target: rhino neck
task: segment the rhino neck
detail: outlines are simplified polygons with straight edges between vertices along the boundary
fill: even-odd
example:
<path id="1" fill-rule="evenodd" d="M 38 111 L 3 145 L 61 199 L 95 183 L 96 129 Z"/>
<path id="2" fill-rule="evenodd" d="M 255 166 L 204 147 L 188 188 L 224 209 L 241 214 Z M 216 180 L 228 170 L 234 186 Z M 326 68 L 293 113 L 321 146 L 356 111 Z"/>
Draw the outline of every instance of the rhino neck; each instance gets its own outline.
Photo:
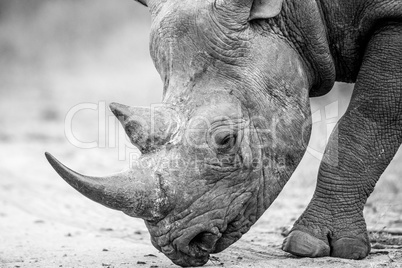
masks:
<path id="1" fill-rule="evenodd" d="M 325 15 L 322 10 L 321 4 L 321 0 L 291 1 L 289 0 L 284 2 L 282 13 L 274 20 L 268 20 L 267 23 L 268 26 L 267 31 L 271 29 L 278 29 L 281 33 L 292 45 L 302 57 L 304 62 L 308 68 L 313 77 L 313 82 L 309 93 L 311 98 L 323 95 L 330 91 L 334 84 L 336 75 L 335 68 L 335 64 L 331 53 L 326 20 Z"/>
<path id="2" fill-rule="evenodd" d="M 393 1 L 385 2 L 381 0 L 356 0 L 352 1 L 346 0 L 316 0 L 320 7 L 322 12 L 322 17 L 325 18 L 329 46 L 335 63 L 336 73 L 336 81 L 352 83 L 356 82 L 357 76 L 361 65 L 366 44 L 376 26 L 377 28 L 385 18 L 394 18 L 401 17 L 402 1 Z"/>

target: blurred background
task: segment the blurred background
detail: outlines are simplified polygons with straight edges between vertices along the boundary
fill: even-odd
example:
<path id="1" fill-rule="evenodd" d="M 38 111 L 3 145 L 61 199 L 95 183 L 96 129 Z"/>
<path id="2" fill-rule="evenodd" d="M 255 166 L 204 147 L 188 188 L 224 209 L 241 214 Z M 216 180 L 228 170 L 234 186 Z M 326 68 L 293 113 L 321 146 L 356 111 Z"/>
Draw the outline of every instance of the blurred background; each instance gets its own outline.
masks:
<path id="1" fill-rule="evenodd" d="M 40 0 L 36 1 L 22 0 L 8 1 L 2 0 L 0 6 L 0 48 L 1 108 L 6 111 L 20 107 L 20 113 L 14 111 L 13 116 L 4 116 L 1 122 L 13 127 L 2 127 L 1 134 L 4 139 L 16 139 L 27 134 L 22 128 L 28 127 L 20 121 L 44 124 L 39 128 L 28 128 L 30 137 L 33 138 L 47 134 L 43 129 L 65 117 L 68 110 L 75 105 L 82 102 L 97 103 L 101 101 L 126 103 L 128 100 L 139 105 L 146 105 L 152 102 L 158 102 L 161 98 L 161 86 L 159 77 L 152 65 L 148 50 L 148 37 L 150 22 L 147 9 L 131 1 L 122 1 L 117 5 L 108 1 Z M 89 125 L 86 131 L 91 131 Z M 49 127 L 49 131 L 55 128 Z"/>
<path id="2" fill-rule="evenodd" d="M 82 0 L 0 0 L 0 230 L 9 230 L 8 234 L 0 235 L 8 244 L 0 243 L 0 260 L 11 265 L 21 261 L 21 254 L 14 250 L 25 245 L 34 239 L 31 234 L 41 230 L 37 223 L 59 223 L 83 230 L 100 230 L 108 226 L 114 226 L 114 236 L 131 237 L 134 233 L 127 228 L 131 223 L 126 217 L 85 200 L 58 177 L 45 160 L 43 153 L 48 150 L 69 166 L 83 173 L 95 175 L 102 175 L 119 171 L 127 166 L 129 153 L 136 150 L 129 148 L 122 153 L 117 148 L 119 144 L 127 144 L 121 135 L 122 129 L 118 127 L 107 107 L 109 103 L 116 102 L 132 105 L 147 105 L 160 102 L 162 97 L 162 84 L 149 56 L 148 41 L 150 26 L 150 17 L 146 8 L 132 1 Z M 274 225 L 289 225 L 304 209 L 312 195 L 319 163 L 329 133 L 346 108 L 352 92 L 352 85 L 338 84 L 331 93 L 323 97 L 312 100 L 313 132 L 308 152 L 279 199 L 275 203 L 271 213 L 279 218 L 266 220 Z M 368 202 L 373 228 L 402 224 L 401 190 L 402 186 L 400 161 L 395 160 L 388 169 L 375 194 Z M 66 126 L 71 126 L 75 140 L 90 144 L 87 149 L 79 148 L 66 133 Z M 136 229 L 146 233 L 145 226 L 140 222 Z M 49 241 L 50 245 L 46 245 L 33 252 L 49 249 L 53 243 Z M 77 108 L 82 109 L 74 114 L 68 113 Z M 284 216 L 282 208 L 290 212 Z"/>

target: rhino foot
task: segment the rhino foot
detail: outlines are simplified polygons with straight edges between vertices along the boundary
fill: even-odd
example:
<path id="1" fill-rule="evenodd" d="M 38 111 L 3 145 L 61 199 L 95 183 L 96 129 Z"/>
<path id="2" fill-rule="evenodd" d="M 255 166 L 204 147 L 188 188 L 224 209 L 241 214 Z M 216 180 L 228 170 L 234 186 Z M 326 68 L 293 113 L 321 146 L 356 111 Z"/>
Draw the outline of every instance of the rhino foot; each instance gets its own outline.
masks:
<path id="1" fill-rule="evenodd" d="M 348 259 L 356 259 L 356 260 L 365 258 L 369 253 L 371 248 L 370 243 L 366 241 L 365 237 L 360 237 L 358 236 L 354 238 L 348 237 L 341 238 L 332 243 L 331 250 L 332 248 L 331 255 L 332 257 L 336 257 Z"/>
<path id="2" fill-rule="evenodd" d="M 290 233 L 285 239 L 282 246 L 283 250 L 297 256 L 306 257 L 324 257 L 330 255 L 330 249 L 329 245 L 325 242 L 305 232 L 296 230 Z"/>
<path id="3" fill-rule="evenodd" d="M 302 257 L 323 257 L 328 256 L 349 259 L 363 259 L 370 253 L 370 244 L 368 240 L 367 234 L 363 235 L 359 235 L 352 237 L 342 237 L 336 240 L 326 239 L 320 239 L 304 231 L 297 230 L 293 230 L 285 239 L 282 246 L 283 250 L 294 255 Z"/>

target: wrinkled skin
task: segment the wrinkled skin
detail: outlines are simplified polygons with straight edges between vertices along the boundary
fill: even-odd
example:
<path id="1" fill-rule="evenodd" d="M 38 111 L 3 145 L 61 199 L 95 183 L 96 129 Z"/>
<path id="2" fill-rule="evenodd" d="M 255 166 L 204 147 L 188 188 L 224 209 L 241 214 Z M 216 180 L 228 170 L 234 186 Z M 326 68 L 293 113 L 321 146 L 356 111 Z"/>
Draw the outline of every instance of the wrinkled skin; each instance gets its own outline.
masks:
<path id="1" fill-rule="evenodd" d="M 316 192 L 310 204 L 284 242 L 283 249 L 298 256 L 333 256 L 356 259 L 364 258 L 370 250 L 362 209 L 377 180 L 399 147 L 402 137 L 400 111 L 402 80 L 402 26 L 396 22 L 402 19 L 402 5 L 394 1 L 313 1 L 200 0 L 170 1 L 150 0 L 141 2 L 147 5 L 152 17 L 150 44 L 151 56 L 164 83 L 163 107 L 156 113 L 154 127 L 147 127 L 140 120 L 150 116 L 150 111 L 113 104 L 111 109 L 121 122 L 131 140 L 143 153 L 136 166 L 127 173 L 113 177 L 113 181 L 82 176 L 66 168 L 51 156 L 47 155 L 51 164 L 66 181 L 89 198 L 111 208 L 121 210 L 131 216 L 143 218 L 150 232 L 152 244 L 179 266 L 200 266 L 207 262 L 210 254 L 222 251 L 240 238 L 256 221 L 275 199 L 291 175 L 304 154 L 311 132 L 309 97 L 324 95 L 333 85 L 334 81 L 357 82 L 349 109 L 333 133 L 320 169 Z M 269 8 L 258 6 L 262 3 L 268 4 Z"/>

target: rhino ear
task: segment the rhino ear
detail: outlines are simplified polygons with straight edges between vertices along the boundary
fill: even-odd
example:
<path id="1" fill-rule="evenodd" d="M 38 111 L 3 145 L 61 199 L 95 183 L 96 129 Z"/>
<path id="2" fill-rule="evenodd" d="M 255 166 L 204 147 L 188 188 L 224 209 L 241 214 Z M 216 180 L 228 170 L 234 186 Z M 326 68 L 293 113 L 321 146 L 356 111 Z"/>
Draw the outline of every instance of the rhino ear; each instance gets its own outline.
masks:
<path id="1" fill-rule="evenodd" d="M 148 2 L 147 4 L 148 0 L 134 0 L 140 3 L 145 6 L 148 6 Z"/>
<path id="2" fill-rule="evenodd" d="M 249 21 L 257 19 L 267 19 L 272 18 L 276 16 L 280 13 L 282 8 L 283 0 L 254 0 L 252 6 L 249 18 Z"/>

